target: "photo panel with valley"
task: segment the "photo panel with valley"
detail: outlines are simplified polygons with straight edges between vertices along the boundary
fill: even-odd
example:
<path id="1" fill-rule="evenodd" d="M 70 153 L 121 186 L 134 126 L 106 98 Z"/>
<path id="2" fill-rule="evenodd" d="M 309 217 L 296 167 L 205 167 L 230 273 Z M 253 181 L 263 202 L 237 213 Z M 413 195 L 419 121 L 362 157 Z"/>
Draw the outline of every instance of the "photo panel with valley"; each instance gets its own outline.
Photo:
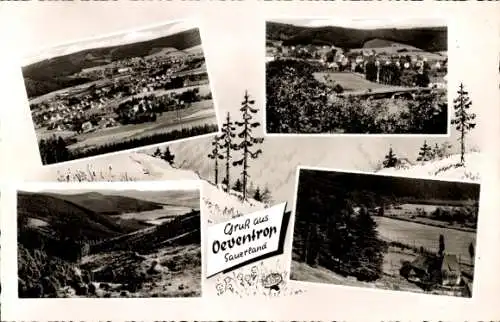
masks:
<path id="1" fill-rule="evenodd" d="M 201 271 L 200 190 L 136 190 L 128 185 L 126 190 L 106 189 L 92 189 L 63 186 L 48 190 L 17 190 L 18 298 L 186 298 L 201 296 Z"/>
<path id="2" fill-rule="evenodd" d="M 420 293 L 461 297 L 472 297 L 480 185 L 477 183 L 414 178 L 310 168 L 300 168 L 298 172 L 292 254 L 291 279 L 297 281 Z"/>
<path id="3" fill-rule="evenodd" d="M 409 20 L 405 23 L 396 23 L 388 19 L 342 21 L 338 19 L 298 18 L 268 19 L 266 23 L 266 134 L 380 134 L 445 135 L 449 133 L 447 87 L 448 45 L 448 30 L 446 22 L 427 19 Z"/>
<path id="4" fill-rule="evenodd" d="M 125 32 L 61 45 L 38 52 L 32 57 L 25 57 L 22 70 L 41 158 L 43 165 L 73 160 L 218 132 L 217 118 L 199 29 L 192 21 L 178 21 L 144 29 Z"/>

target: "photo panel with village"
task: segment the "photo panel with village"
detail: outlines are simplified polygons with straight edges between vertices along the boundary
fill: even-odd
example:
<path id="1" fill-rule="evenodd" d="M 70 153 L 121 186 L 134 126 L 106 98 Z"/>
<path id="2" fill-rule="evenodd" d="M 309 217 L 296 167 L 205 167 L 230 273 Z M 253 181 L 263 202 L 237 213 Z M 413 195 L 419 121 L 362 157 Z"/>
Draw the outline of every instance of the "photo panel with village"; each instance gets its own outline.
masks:
<path id="1" fill-rule="evenodd" d="M 41 160 L 44 165 L 57 163 L 214 133 L 219 130 L 199 28 L 193 20 L 186 20 L 167 23 L 144 29 L 123 32 L 61 45 L 37 52 L 32 57 L 25 57 L 22 70 L 30 107 L 31 115 L 37 138 Z"/>
<path id="2" fill-rule="evenodd" d="M 201 296 L 201 245 L 200 186 L 192 185 L 175 189 L 172 184 L 169 189 L 159 188 L 138 187 L 133 184 L 122 183 L 119 185 L 78 185 L 56 184 L 46 188 L 42 185 L 17 190 L 17 248 L 18 298 L 192 298 Z"/>
<path id="3" fill-rule="evenodd" d="M 410 19 L 404 23 L 387 19 L 353 20 L 296 17 L 281 19 L 267 19 L 266 24 L 266 101 L 265 128 L 268 134 L 380 134 L 447 135 L 449 131 L 448 120 L 447 76 L 448 56 L 448 27 L 445 20 L 427 19 Z"/>
<path id="4" fill-rule="evenodd" d="M 462 297 L 472 297 L 474 276 L 476 233 L 479 208 L 480 184 L 464 181 L 449 181 L 332 170 L 319 168 L 300 167 L 298 171 L 295 206 L 295 222 L 293 233 L 291 279 L 296 281 L 429 294 Z"/>

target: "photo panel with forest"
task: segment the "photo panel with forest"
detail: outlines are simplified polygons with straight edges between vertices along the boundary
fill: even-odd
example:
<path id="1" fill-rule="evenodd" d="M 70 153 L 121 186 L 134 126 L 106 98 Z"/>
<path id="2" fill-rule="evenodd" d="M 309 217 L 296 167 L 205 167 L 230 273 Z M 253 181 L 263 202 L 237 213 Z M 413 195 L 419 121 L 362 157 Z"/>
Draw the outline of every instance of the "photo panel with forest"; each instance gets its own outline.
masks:
<path id="1" fill-rule="evenodd" d="M 296 196 L 292 254 L 291 279 L 297 281 L 420 293 L 464 297 L 472 297 L 474 274 L 476 233 L 479 207 L 480 187 L 478 183 L 402 177 L 356 172 L 347 172 L 315 168 L 299 168 Z"/>
<path id="2" fill-rule="evenodd" d="M 83 40 L 46 49 L 25 58 L 22 70 L 42 162 L 46 165 L 182 139 L 218 132 L 218 123 L 199 29 L 193 21 L 177 21 L 153 27 Z"/>
<path id="3" fill-rule="evenodd" d="M 266 130 L 268 134 L 413 134 L 444 135 L 449 134 L 447 92 L 448 40 L 448 27 L 444 20 L 427 19 L 409 20 L 405 23 L 382 19 L 342 21 L 338 19 L 298 18 L 272 19 L 266 21 Z"/>
<path id="4" fill-rule="evenodd" d="M 128 184 L 124 190 L 111 188 L 71 187 L 65 184 L 53 186 L 49 189 L 26 189 L 17 191 L 18 298 L 184 298 L 201 296 L 201 245 L 200 188 L 181 190 L 139 190 Z"/>

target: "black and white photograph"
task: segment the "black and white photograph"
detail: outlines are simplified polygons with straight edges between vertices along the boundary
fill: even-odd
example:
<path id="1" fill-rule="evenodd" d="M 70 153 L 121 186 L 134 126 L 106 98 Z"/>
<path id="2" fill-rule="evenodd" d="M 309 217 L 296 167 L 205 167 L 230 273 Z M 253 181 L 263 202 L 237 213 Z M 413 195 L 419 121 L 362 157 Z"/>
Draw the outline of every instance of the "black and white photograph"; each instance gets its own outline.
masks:
<path id="1" fill-rule="evenodd" d="M 448 61 L 448 29 L 445 21 L 425 19 L 409 20 L 404 23 L 381 19 L 380 20 L 302 19 L 266 20 L 266 130 L 268 134 L 415 134 L 444 135 L 448 134 L 447 72 Z"/>
<path id="2" fill-rule="evenodd" d="M 51 164 L 203 135 L 218 132 L 217 118 L 199 29 L 190 21 L 181 21 L 153 27 L 53 47 L 26 58 L 22 69 L 32 118 L 36 133 L 42 164 Z"/>
<path id="3" fill-rule="evenodd" d="M 484 131 L 488 131 L 488 112 L 494 110 L 495 101 L 484 95 L 484 85 L 478 81 L 491 73 L 491 64 L 475 63 L 468 58 L 486 52 L 486 39 L 471 37 L 468 29 L 483 30 L 479 27 L 449 22 L 447 31 L 450 43 L 450 73 L 447 77 L 450 106 L 450 136 L 392 135 L 266 135 L 266 106 L 264 50 L 263 41 L 265 21 L 242 15 L 230 30 L 222 21 L 204 22 L 202 30 L 207 37 L 204 47 L 209 66 L 215 66 L 212 75 L 221 130 L 218 134 L 101 156 L 77 160 L 31 171 L 31 165 L 25 164 L 26 171 L 41 181 L 84 182 L 156 181 L 186 179 L 199 179 L 203 185 L 201 211 L 208 225 L 219 223 L 287 201 L 286 212 L 293 211 L 298 166 L 314 166 L 399 176 L 428 177 L 444 180 L 469 180 L 477 182 L 488 178 L 488 172 L 483 172 Z M 301 296 L 318 290 L 328 292 L 343 292 L 342 288 L 331 287 L 320 284 L 290 282 L 290 261 L 293 232 L 291 226 L 287 238 L 286 254 L 262 261 L 216 277 L 203 280 L 203 296 L 218 298 L 225 297 Z M 247 283 L 247 276 L 255 276 L 256 272 L 259 277 L 282 276 L 278 291 L 263 283 Z M 64 7 L 65 16 L 61 19 L 67 25 L 77 14 Z M 44 26 L 41 32 L 33 33 L 41 36 L 57 29 Z M 129 12 L 129 17 L 115 17 L 121 21 L 134 20 L 137 15 Z M 92 29 L 113 29 L 102 23 Z M 30 38 L 26 37 L 24 47 L 28 47 Z M 230 74 L 244 77 L 237 81 Z M 273 18 L 282 13 L 265 14 Z M 408 17 L 401 11 L 401 21 Z M 28 156 L 28 147 L 22 146 Z M 482 248 L 478 245 L 478 256 Z M 365 295 L 365 289 L 358 290 Z"/>
<path id="4" fill-rule="evenodd" d="M 18 292 L 20 298 L 184 298 L 201 296 L 201 267 L 200 190 L 107 190 L 61 189 L 38 191 L 19 190 L 17 194 Z"/>
<path id="5" fill-rule="evenodd" d="M 476 235 L 479 206 L 480 185 L 476 183 L 390 176 L 357 172 L 346 172 L 314 168 L 299 168 L 298 174 L 293 241 L 291 279 L 298 281 L 421 293 L 462 297 L 472 297 L 474 273 Z"/>

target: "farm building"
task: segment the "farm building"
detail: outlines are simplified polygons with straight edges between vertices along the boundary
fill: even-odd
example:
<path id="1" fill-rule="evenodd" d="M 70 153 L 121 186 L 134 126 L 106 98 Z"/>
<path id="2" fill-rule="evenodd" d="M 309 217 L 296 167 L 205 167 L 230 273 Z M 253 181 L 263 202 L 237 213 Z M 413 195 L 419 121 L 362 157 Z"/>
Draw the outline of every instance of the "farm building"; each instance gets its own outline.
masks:
<path id="1" fill-rule="evenodd" d="M 419 255 L 414 261 L 410 263 L 409 271 L 407 273 L 407 280 L 414 282 L 421 282 L 426 281 L 430 278 L 431 268 L 433 263 L 430 257 L 423 255 Z"/>
<path id="2" fill-rule="evenodd" d="M 462 280 L 461 273 L 460 265 L 456 256 L 457 255 L 446 254 L 443 258 L 441 268 L 442 286 L 459 286 Z"/>
<path id="3" fill-rule="evenodd" d="M 120 68 L 116 71 L 119 73 L 122 73 L 131 72 L 131 69 L 127 67 L 123 67 L 125 68 Z"/>
<path id="4" fill-rule="evenodd" d="M 86 132 L 91 130 L 93 127 L 92 123 L 89 121 L 88 121 L 82 124 L 82 131 Z"/>

